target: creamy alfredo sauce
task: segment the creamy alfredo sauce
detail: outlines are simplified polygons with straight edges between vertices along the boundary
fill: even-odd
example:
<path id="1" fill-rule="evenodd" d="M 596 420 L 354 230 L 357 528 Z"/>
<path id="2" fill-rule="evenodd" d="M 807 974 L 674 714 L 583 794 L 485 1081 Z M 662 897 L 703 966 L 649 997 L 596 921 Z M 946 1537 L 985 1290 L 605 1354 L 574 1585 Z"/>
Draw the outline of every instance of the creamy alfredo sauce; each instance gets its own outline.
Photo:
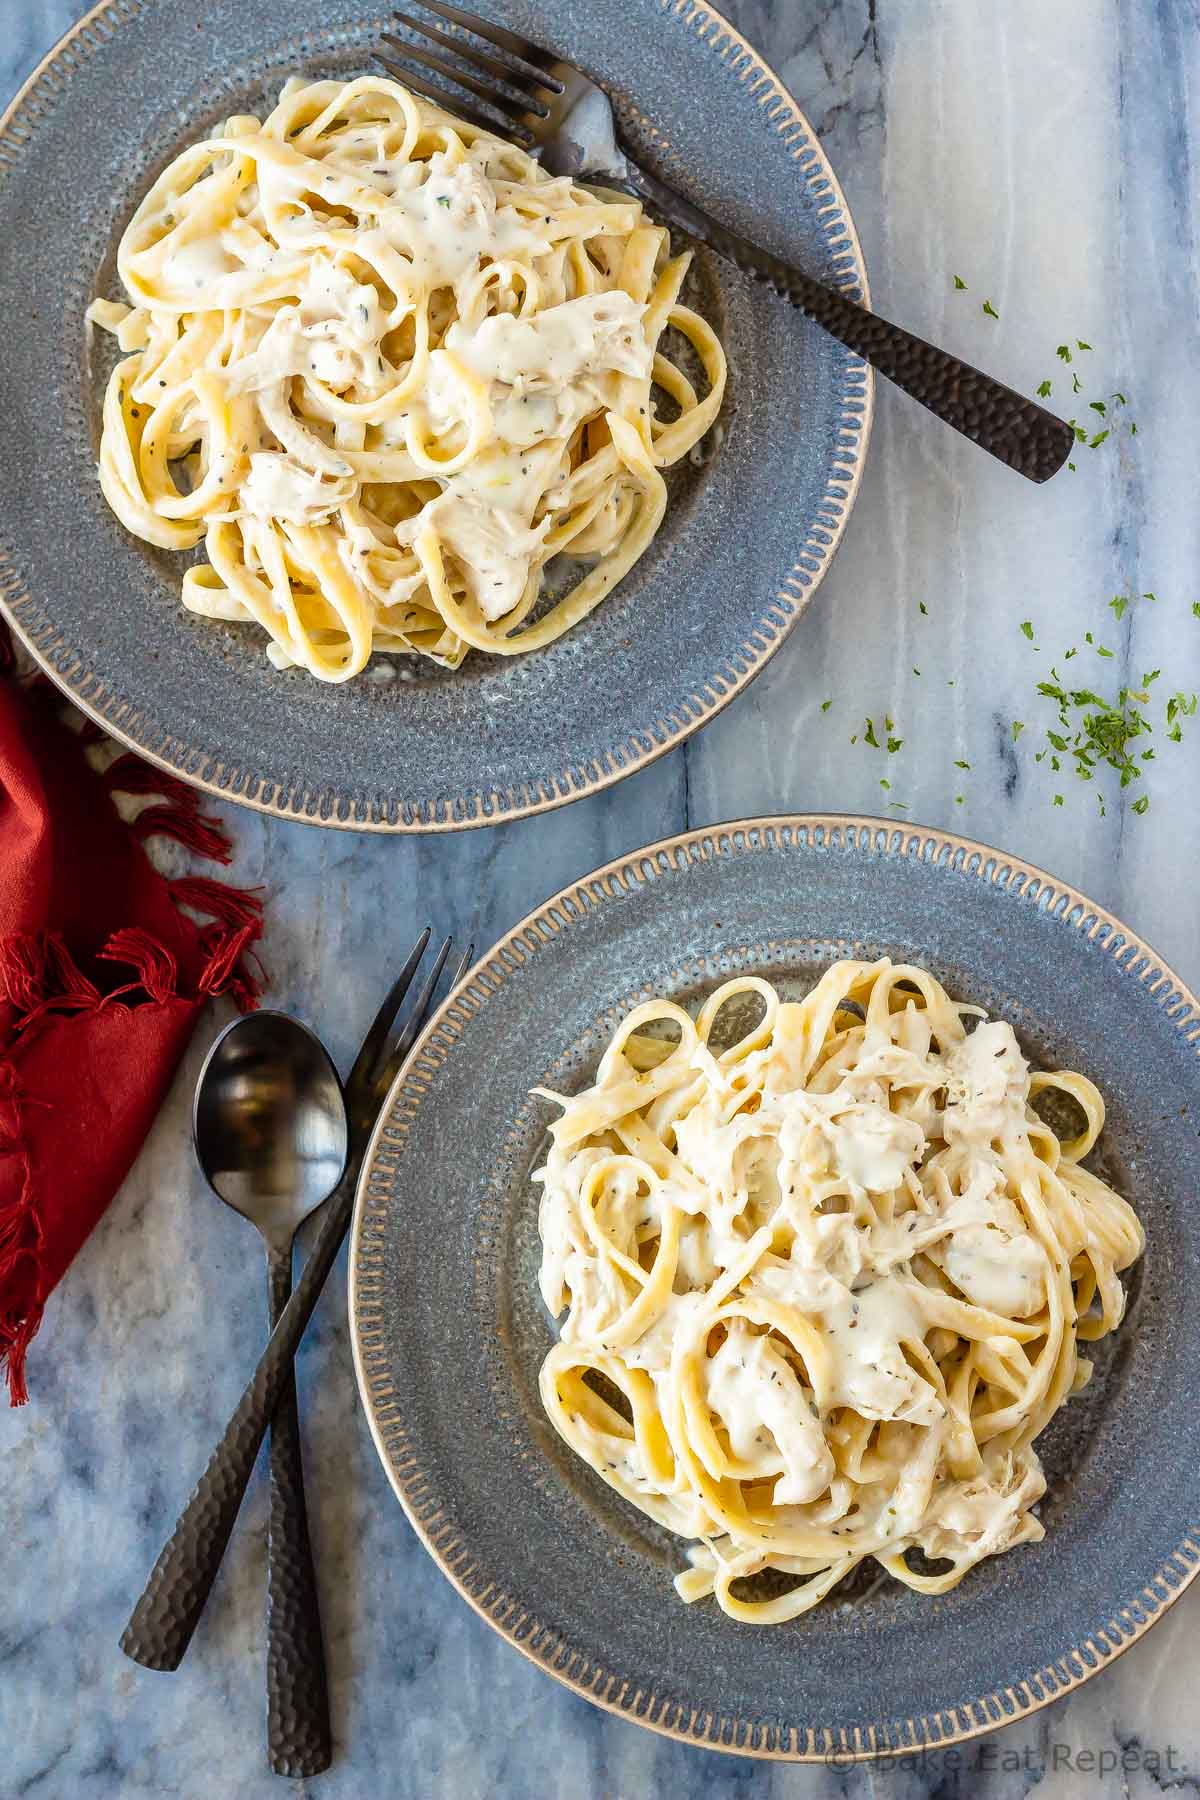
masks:
<path id="1" fill-rule="evenodd" d="M 217 134 L 182 151 L 159 175 L 121 237 L 116 268 L 129 305 L 95 301 L 88 319 L 117 335 L 122 352 L 106 383 L 98 472 L 105 499 L 131 532 L 162 549 L 207 551 L 181 574 L 181 601 L 194 614 L 258 628 L 272 662 L 333 683 L 354 679 L 375 652 L 425 657 L 453 670 L 472 649 L 513 657 L 547 647 L 598 607 L 654 541 L 669 502 L 663 472 L 691 452 L 718 418 L 727 373 L 723 349 L 709 324 L 681 299 L 691 253 L 672 256 L 667 230 L 647 220 L 637 199 L 548 176 L 524 150 L 477 132 L 379 76 L 287 85 L 268 118 L 232 117 Z M 543 571 L 558 556 L 571 557 L 576 579 L 543 595 Z M 672 358 L 675 337 L 688 344 L 704 377 L 700 388 Z M 653 388 L 671 395 L 674 416 L 662 417 Z"/>
<path id="2" fill-rule="evenodd" d="M 922 974 L 939 999 L 870 1004 L 863 1025 L 833 1001 L 870 974 L 889 985 L 899 972 L 882 965 L 838 965 L 804 1005 L 775 1004 L 766 1042 L 716 1058 L 679 1009 L 651 1003 L 633 1018 L 670 1016 L 682 1029 L 677 1050 L 657 1049 L 626 1027 L 606 1054 L 596 1085 L 563 1105 L 543 1170 L 541 1292 L 561 1331 L 543 1374 L 543 1396 L 558 1427 L 611 1483 L 676 1530 L 707 1541 L 692 1557 L 701 1572 L 778 1565 L 804 1571 L 912 1545 L 963 1566 L 1042 1531 L 1028 1509 L 1045 1489 L 1038 1458 L 1019 1430 L 972 1439 L 970 1417 L 947 1398 L 957 1364 L 954 1325 L 987 1345 L 983 1369 L 1049 1337 L 1061 1308 L 1064 1261 L 1103 1237 L 1070 1193 L 1055 1228 L 1041 1226 L 1039 1167 L 1029 1132 L 1045 1132 L 1029 1107 L 1030 1071 L 1007 1022 L 971 1019 Z M 559 1386 L 577 1368 L 597 1369 L 636 1400 L 644 1370 L 675 1457 L 673 1476 L 644 1429 L 625 1433 L 591 1416 Z M 805 1553 L 792 1561 L 722 1539 L 720 1490 L 705 1486 L 705 1470 L 749 1484 Z M 1059 1379 L 1067 1389 L 1087 1378 L 1070 1339 L 1028 1383 L 1025 1412 Z M 1142 1236 L 1127 1205 L 1091 1177 L 1080 1177 L 1111 1202 L 1131 1235 L 1118 1267 L 1138 1253 Z M 652 1292 L 667 1258 L 670 1284 Z"/>
<path id="3" fill-rule="evenodd" d="M 363 184 L 376 190 L 376 223 L 357 245 L 401 291 L 450 289 L 459 315 L 429 356 L 424 379 L 405 404 L 378 421 L 376 450 L 388 454 L 388 478 L 435 481 L 441 491 L 395 531 L 397 543 L 412 543 L 429 522 L 457 558 L 484 617 L 495 620 L 516 605 L 552 519 L 555 491 L 568 477 L 567 445 L 580 423 L 613 402 L 618 378 L 649 379 L 653 355 L 641 326 L 646 307 L 619 288 L 582 295 L 524 316 L 481 313 L 480 275 L 490 267 L 501 279 L 512 260 L 546 253 L 546 231 L 512 204 L 513 181 L 487 173 L 497 147 L 483 139 L 467 147 L 463 161 L 438 151 L 424 161 L 381 162 L 344 174 L 324 164 L 320 201 L 360 205 Z M 396 382 L 382 342 L 395 323 L 376 290 L 324 251 L 306 256 L 310 214 L 304 208 L 314 170 L 310 160 L 279 146 L 256 164 L 260 198 L 280 244 L 266 261 L 295 267 L 297 298 L 271 310 L 270 321 L 248 353 L 212 365 L 225 394 L 256 396 L 264 447 L 253 449 L 236 504 L 249 518 L 309 526 L 327 521 L 358 489 L 360 475 L 329 434 L 296 419 L 286 397 L 294 378 L 311 378 L 364 404 Z M 209 310 L 240 305 L 247 278 L 244 235 L 228 223 L 170 248 L 162 257 L 159 307 L 165 293 L 180 306 L 197 305 L 197 289 Z M 442 438 L 476 428 L 484 415 L 486 448 L 447 476 L 405 457 L 411 419 Z M 373 543 L 350 532 L 341 553 L 353 569 Z M 548 208 L 572 187 L 567 180 L 539 187 Z M 534 528 L 532 515 L 549 492 L 545 514 Z M 95 317 L 107 324 L 112 308 L 100 302 Z"/>

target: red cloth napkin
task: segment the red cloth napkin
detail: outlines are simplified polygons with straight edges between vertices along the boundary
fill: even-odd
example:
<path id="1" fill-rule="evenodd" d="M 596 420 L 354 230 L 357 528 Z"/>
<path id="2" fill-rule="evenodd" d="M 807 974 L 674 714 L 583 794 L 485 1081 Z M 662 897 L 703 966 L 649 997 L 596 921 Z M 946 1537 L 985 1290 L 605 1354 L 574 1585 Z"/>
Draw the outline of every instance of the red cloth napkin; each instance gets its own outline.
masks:
<path id="1" fill-rule="evenodd" d="M 259 989 L 249 950 L 262 931 L 259 899 L 202 876 L 167 880 L 154 869 L 141 846 L 153 834 L 168 836 L 209 858 L 228 863 L 230 844 L 217 822 L 200 812 L 197 794 L 175 778 L 125 754 L 99 775 L 85 756 L 85 744 L 103 735 L 90 726 L 81 734 L 64 722 L 61 699 L 47 683 L 0 679 L 0 1360 L 14 1405 L 26 1401 L 25 1358 L 49 1295 L 126 1176 L 168 1088 L 204 1000 L 227 991 L 243 1008 L 254 1005 Z M 129 825 L 122 820 L 110 797 L 116 791 L 157 797 Z M 11 673 L 11 647 L 0 620 L 0 668 Z"/>

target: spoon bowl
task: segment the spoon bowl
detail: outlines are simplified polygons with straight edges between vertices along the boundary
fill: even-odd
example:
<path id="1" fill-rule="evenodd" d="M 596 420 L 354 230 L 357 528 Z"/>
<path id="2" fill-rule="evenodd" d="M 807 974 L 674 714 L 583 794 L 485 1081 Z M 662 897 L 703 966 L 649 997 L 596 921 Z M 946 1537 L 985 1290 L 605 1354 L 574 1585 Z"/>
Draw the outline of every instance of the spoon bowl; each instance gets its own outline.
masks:
<path id="1" fill-rule="evenodd" d="M 193 1142 L 204 1175 L 221 1199 L 256 1225 L 272 1247 L 289 1247 L 298 1225 L 335 1190 L 344 1170 L 349 1150 L 349 1123 L 344 1093 L 338 1073 L 320 1040 L 298 1020 L 277 1011 L 261 1010 L 238 1018 L 215 1040 L 200 1074 L 193 1110 Z"/>

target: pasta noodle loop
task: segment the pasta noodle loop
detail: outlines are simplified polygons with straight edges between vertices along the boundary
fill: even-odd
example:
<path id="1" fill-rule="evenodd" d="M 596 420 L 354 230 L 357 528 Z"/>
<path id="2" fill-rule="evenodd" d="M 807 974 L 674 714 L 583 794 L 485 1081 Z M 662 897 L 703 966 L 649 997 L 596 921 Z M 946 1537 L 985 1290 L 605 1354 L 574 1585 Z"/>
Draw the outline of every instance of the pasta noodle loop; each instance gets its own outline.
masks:
<path id="1" fill-rule="evenodd" d="M 631 197 L 549 176 L 527 153 L 417 98 L 393 81 L 372 76 L 347 82 L 290 80 L 266 120 L 241 115 L 175 159 L 143 199 L 120 242 L 117 271 L 129 305 L 97 299 L 88 319 L 116 335 L 121 351 L 104 402 L 99 474 L 107 504 L 133 534 L 159 547 L 183 551 L 203 542 L 209 560 L 182 575 L 182 604 L 199 616 L 257 626 L 271 661 L 331 683 L 353 679 L 375 652 L 420 656 L 454 669 L 472 649 L 509 657 L 547 646 L 596 608 L 651 545 L 668 505 L 662 470 L 682 459 L 716 421 L 726 381 L 725 355 L 711 326 L 680 298 L 691 255 L 670 256 L 668 236 Z M 567 555 L 586 564 L 575 580 L 546 566 Z M 671 358 L 669 332 L 689 357 L 690 373 Z"/>
<path id="2" fill-rule="evenodd" d="M 1046 1486 L 1034 1440 L 1092 1372 L 1077 1346 L 1114 1330 L 1125 1309 L 1120 1274 L 1141 1256 L 1145 1238 L 1133 1208 L 1082 1163 L 1104 1127 L 1104 1102 L 1092 1082 L 1071 1071 L 1031 1073 L 1010 1026 L 954 1001 L 928 971 L 886 960 L 835 963 L 801 1003 L 783 1000 L 768 981 L 745 976 L 716 989 L 694 1019 L 674 1003 L 649 1000 L 626 1015 L 601 1058 L 594 1084 L 571 1098 L 548 1094 L 560 1108 L 540 1182 L 541 1296 L 561 1327 L 539 1378 L 544 1407 L 563 1440 L 628 1502 L 692 1543 L 675 1587 L 689 1604 L 709 1595 L 741 1622 L 776 1624 L 798 1617 L 868 1558 L 918 1592 L 945 1593 L 981 1560 L 1044 1535 L 1034 1509 Z M 1031 1104 L 1051 1089 L 1069 1096 L 1085 1123 L 1061 1144 Z"/>

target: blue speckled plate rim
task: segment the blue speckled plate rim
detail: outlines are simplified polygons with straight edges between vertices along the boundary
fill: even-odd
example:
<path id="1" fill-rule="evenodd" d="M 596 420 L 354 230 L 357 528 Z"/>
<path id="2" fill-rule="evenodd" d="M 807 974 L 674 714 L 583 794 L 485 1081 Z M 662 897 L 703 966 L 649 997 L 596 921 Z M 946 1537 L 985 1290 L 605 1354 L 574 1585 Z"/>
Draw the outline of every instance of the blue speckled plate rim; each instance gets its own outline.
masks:
<path id="1" fill-rule="evenodd" d="M 469 1587 L 471 1549 L 448 1528 L 437 1534 L 439 1510 L 411 1453 L 402 1421 L 382 1418 L 391 1388 L 383 1356 L 372 1351 L 370 1322 L 363 1323 L 383 1278 L 365 1272 L 360 1261 L 369 1198 L 377 1208 L 391 1178 L 396 1152 L 380 1150 L 385 1133 L 404 1133 L 407 1121 L 431 1092 L 438 1064 L 494 990 L 576 917 L 621 892 L 717 856 L 795 847 L 918 858 L 949 872 L 972 875 L 1086 934 L 1128 975 L 1147 987 L 1200 1056 L 1200 1001 L 1154 950 L 1109 911 L 1037 866 L 983 843 L 913 823 L 903 825 L 866 815 L 812 814 L 749 818 L 691 830 L 632 851 L 575 880 L 526 915 L 456 985 L 423 1031 L 387 1097 L 366 1152 L 352 1222 L 348 1281 L 352 1352 L 360 1396 L 380 1459 L 413 1529 L 446 1578 L 487 1623 L 538 1667 L 593 1704 L 688 1745 L 770 1760 L 842 1764 L 947 1747 L 1027 1717 L 1079 1686 L 1129 1648 L 1163 1615 L 1200 1572 L 1200 1540 L 1188 1534 L 1140 1593 L 1115 1605 L 1105 1626 L 1061 1658 L 998 1690 L 940 1712 L 867 1728 L 777 1728 L 749 1718 L 717 1717 L 630 1687 L 621 1675 L 585 1661 L 559 1634 L 540 1625 L 516 1598 L 489 1582 L 478 1594 Z"/>
<path id="2" fill-rule="evenodd" d="M 266 778 L 224 769 L 218 752 L 204 752 L 163 732 L 161 744 L 148 743 L 138 731 L 142 716 L 129 700 L 112 692 L 58 636 L 53 617 L 27 587 L 0 547 L 0 612 L 34 660 L 86 716 L 148 761 L 216 797 L 283 818 L 338 828 L 409 834 L 462 830 L 540 813 L 608 787 L 653 762 L 714 717 L 753 681 L 795 626 L 831 564 L 856 501 L 869 445 L 874 407 L 874 372 L 868 364 L 849 358 L 839 447 L 818 512 L 805 531 L 794 565 L 744 643 L 711 676 L 704 691 L 681 699 L 672 718 L 659 721 L 606 750 L 607 769 L 595 761 L 525 783 L 522 795 L 478 793 L 448 804 L 438 817 L 389 812 L 368 798 L 338 796 L 336 806 L 318 792 L 293 788 L 285 793 Z M 828 193 L 826 236 L 837 240 L 845 287 L 858 290 L 869 306 L 869 282 L 854 220 L 816 133 L 774 70 L 714 7 L 695 0 L 677 0 L 672 10 L 718 57 L 731 63 L 777 133 L 795 132 L 804 142 L 795 151 L 805 185 L 821 184 Z M 21 114 L 57 103 L 73 66 L 127 23 L 148 11 L 154 0 L 99 0 L 42 59 L 0 116 L 0 165 L 15 166 L 32 134 Z"/>

